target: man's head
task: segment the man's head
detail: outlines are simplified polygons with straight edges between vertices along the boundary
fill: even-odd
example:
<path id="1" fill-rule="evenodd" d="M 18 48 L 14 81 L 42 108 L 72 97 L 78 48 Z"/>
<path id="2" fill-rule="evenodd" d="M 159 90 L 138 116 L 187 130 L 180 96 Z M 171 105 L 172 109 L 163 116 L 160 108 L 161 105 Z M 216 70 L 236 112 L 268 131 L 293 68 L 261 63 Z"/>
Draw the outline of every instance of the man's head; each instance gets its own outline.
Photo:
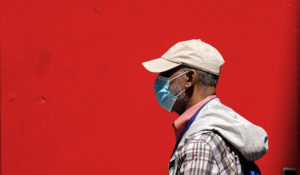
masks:
<path id="1" fill-rule="evenodd" d="M 204 98 L 210 95 L 216 95 L 216 88 L 218 81 L 219 76 L 214 74 L 197 69 L 187 66 L 183 65 L 173 69 L 163 72 L 158 75 L 172 79 L 180 74 L 184 74 L 178 78 L 171 80 L 168 88 L 171 94 L 175 95 L 179 94 L 175 103 L 173 107 L 172 111 L 177 113 L 180 115 L 191 106 L 198 101 L 198 99 Z"/>
<path id="2" fill-rule="evenodd" d="M 225 63 L 220 53 L 212 46 L 198 39 L 194 39 L 177 43 L 173 46 L 160 58 L 152 60 L 142 63 L 145 68 L 151 72 L 161 73 L 159 75 L 160 79 L 165 79 L 155 82 L 160 82 L 159 86 L 155 85 L 156 95 L 160 104 L 166 109 L 166 106 L 171 106 L 173 111 L 181 115 L 188 108 L 207 96 L 212 95 L 216 93 L 216 87 L 220 71 L 220 67 Z M 165 86 L 161 85 L 167 77 L 169 79 L 165 82 Z M 164 106 L 165 102 L 169 105 Z M 175 100 L 175 103 L 170 103 Z"/>

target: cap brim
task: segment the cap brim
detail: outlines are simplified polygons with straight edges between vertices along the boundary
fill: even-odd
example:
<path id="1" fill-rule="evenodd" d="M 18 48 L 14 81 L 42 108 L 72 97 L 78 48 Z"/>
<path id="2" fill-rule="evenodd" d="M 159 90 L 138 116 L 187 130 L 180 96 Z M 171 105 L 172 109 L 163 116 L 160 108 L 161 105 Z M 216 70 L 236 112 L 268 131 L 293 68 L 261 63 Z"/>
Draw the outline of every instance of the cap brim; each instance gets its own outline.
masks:
<path id="1" fill-rule="evenodd" d="M 162 58 L 158 58 L 156 59 L 144 62 L 142 64 L 147 70 L 154 73 L 158 73 L 167 71 L 172 69 L 176 67 L 181 65 L 181 64 L 169 61 Z"/>

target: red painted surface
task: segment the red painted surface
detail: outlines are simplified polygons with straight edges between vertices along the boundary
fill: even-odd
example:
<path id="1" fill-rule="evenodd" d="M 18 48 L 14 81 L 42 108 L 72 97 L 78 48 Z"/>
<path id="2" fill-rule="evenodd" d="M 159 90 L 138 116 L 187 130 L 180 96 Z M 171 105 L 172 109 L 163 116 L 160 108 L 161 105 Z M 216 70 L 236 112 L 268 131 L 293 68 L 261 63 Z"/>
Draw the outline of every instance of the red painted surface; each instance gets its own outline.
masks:
<path id="1" fill-rule="evenodd" d="M 48 1 L 30 0 L 24 1 L 2 1 L 1 10 L 1 136 L 2 175 L 21 175 L 109 174 L 113 175 L 126 174 L 142 174 L 146 175 L 167 174 L 167 164 L 175 142 L 171 124 L 177 116 L 174 114 L 170 115 L 157 104 L 153 91 L 153 86 L 155 75 L 148 72 L 141 66 L 141 62 L 158 57 L 176 42 L 196 38 L 200 38 L 218 48 L 226 62 L 223 66 L 217 93 L 222 102 L 231 107 L 251 121 L 265 128 L 269 135 L 269 152 L 258 162 L 263 174 L 280 174 L 283 167 L 295 167 L 297 163 L 298 147 L 297 105 L 296 101 L 297 91 L 296 75 L 297 71 L 297 40 L 299 32 L 299 23 L 298 14 L 299 0 L 263 1 L 241 1 L 193 0 L 189 1 L 155 0 L 148 1 L 134 0 L 125 1 L 117 0 L 54 0 Z"/>

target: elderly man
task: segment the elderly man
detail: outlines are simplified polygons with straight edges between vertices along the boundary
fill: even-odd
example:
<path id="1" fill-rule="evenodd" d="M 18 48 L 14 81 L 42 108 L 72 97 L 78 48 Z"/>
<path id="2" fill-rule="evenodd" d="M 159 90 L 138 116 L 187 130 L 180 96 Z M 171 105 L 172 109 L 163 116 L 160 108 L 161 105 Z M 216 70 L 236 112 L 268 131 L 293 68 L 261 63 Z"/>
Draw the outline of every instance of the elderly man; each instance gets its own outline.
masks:
<path id="1" fill-rule="evenodd" d="M 191 175 L 214 174 L 224 175 L 241 174 L 250 174 L 256 175 L 261 173 L 253 161 L 262 157 L 266 152 L 268 148 L 268 137 L 266 133 L 262 128 L 251 123 L 230 108 L 221 103 L 220 99 L 216 95 L 216 88 L 220 72 L 220 68 L 224 63 L 222 56 L 214 47 L 198 39 L 183 41 L 176 44 L 172 47 L 163 55 L 159 58 L 142 63 L 145 68 L 151 72 L 160 73 L 155 80 L 154 88 L 156 97 L 160 105 L 169 112 L 174 112 L 180 115 L 173 124 L 175 135 L 177 140 L 169 165 L 169 175 Z"/>

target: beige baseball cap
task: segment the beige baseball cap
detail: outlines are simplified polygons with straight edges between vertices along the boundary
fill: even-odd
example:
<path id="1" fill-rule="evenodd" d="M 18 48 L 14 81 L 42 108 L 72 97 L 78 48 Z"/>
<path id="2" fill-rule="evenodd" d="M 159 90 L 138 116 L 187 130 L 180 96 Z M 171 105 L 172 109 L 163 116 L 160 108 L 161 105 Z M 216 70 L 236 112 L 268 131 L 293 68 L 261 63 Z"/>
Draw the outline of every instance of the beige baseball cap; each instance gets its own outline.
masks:
<path id="1" fill-rule="evenodd" d="M 214 74 L 219 75 L 220 71 L 220 68 L 225 62 L 222 56 L 217 49 L 210 45 L 204 42 L 199 39 L 193 39 L 186 41 L 178 42 L 173 46 L 164 54 L 159 58 L 144 62 L 142 64 L 148 71 L 156 73 L 164 72 L 179 66 L 184 65 L 205 71 Z"/>

